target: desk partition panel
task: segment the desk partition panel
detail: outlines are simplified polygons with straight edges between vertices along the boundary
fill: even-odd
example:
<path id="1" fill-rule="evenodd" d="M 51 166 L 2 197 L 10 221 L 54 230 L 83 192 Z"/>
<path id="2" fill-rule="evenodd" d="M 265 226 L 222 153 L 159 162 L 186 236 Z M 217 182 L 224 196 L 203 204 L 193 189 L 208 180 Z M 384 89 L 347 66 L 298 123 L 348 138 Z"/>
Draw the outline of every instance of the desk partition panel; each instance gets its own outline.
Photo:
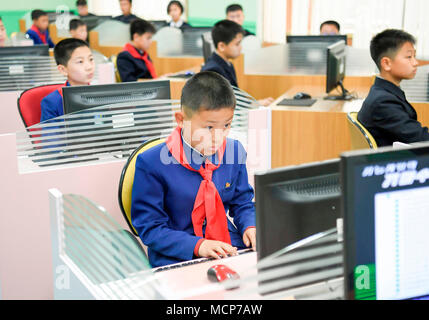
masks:
<path id="1" fill-rule="evenodd" d="M 429 65 L 425 66 L 419 67 L 417 69 L 417 73 L 414 79 L 410 80 L 403 80 L 400 86 L 405 93 L 408 101 L 413 102 L 429 102 Z"/>
<path id="2" fill-rule="evenodd" d="M 272 75 L 326 75 L 327 53 L 327 49 L 329 43 L 316 43 L 298 43 L 282 44 L 261 48 L 257 50 L 247 50 L 245 56 L 245 74 Z M 376 73 L 376 67 L 369 54 L 369 50 L 347 47 L 346 76 L 367 76 Z"/>
<path id="3" fill-rule="evenodd" d="M 131 38 L 129 29 L 131 25 L 115 20 L 108 20 L 103 22 L 92 30 L 98 32 L 99 38 L 99 46 L 107 46 L 120 47 L 124 46 L 128 42 L 129 42 Z"/>

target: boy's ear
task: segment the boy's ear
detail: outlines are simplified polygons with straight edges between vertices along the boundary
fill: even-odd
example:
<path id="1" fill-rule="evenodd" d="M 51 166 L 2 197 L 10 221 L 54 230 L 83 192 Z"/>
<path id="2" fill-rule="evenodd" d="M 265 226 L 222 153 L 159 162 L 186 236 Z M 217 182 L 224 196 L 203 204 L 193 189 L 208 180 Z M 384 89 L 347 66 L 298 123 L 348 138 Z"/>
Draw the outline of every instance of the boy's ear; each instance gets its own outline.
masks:
<path id="1" fill-rule="evenodd" d="M 57 67 L 60 73 L 67 77 L 68 77 L 68 71 L 66 67 L 64 65 L 60 64 Z"/>
<path id="2" fill-rule="evenodd" d="M 225 50 L 226 46 L 227 45 L 223 42 L 219 42 L 217 48 L 220 52 L 223 52 Z"/>
<path id="3" fill-rule="evenodd" d="M 382 71 L 385 71 L 390 72 L 391 70 L 392 61 L 389 57 L 385 56 L 380 60 L 380 64 Z"/>
<path id="4" fill-rule="evenodd" d="M 185 114 L 184 116 L 184 111 L 182 110 L 175 112 L 175 116 L 174 114 L 176 121 L 177 125 L 181 128 L 183 128 L 184 124 Z"/>

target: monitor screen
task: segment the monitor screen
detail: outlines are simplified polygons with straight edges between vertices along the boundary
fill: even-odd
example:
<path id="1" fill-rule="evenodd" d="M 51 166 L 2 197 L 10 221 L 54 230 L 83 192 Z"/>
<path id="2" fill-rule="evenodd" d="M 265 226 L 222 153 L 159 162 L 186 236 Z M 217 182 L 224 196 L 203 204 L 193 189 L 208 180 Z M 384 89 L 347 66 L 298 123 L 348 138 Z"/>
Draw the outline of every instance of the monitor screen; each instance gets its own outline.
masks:
<path id="1" fill-rule="evenodd" d="M 203 56 L 203 44 L 202 35 L 208 32 L 211 32 L 212 27 L 193 27 L 187 28 L 182 30 L 183 38 L 183 54 L 193 56 Z"/>
<path id="2" fill-rule="evenodd" d="M 25 56 L 49 56 L 49 49 L 48 45 L 36 45 L 32 46 L 26 46 L 4 47 L 0 47 L 0 58 L 6 57 Z"/>
<path id="3" fill-rule="evenodd" d="M 287 43 L 306 42 L 306 43 L 311 42 L 324 42 L 333 43 L 337 42 L 343 39 L 346 44 L 347 42 L 347 35 L 287 35 L 286 40 Z"/>
<path id="4" fill-rule="evenodd" d="M 340 204 L 339 159 L 288 167 L 255 174 L 255 194 L 258 260 L 268 256 L 287 246 L 314 234 L 336 227 L 337 219 L 341 217 Z"/>
<path id="5" fill-rule="evenodd" d="M 342 208 L 344 219 L 344 261 L 345 297 L 349 299 L 367 300 L 412 299 L 420 299 L 429 298 L 429 239 L 428 235 L 429 215 L 429 144 L 425 143 L 403 149 L 393 149 L 389 147 L 376 150 L 345 153 L 341 156 Z"/>
<path id="6" fill-rule="evenodd" d="M 170 84 L 169 80 L 164 80 L 160 81 L 152 81 L 136 82 L 101 85 L 77 86 L 63 87 L 63 100 L 64 114 L 75 112 L 90 108 L 109 104 L 147 100 L 166 99 L 170 99 Z"/>
<path id="7" fill-rule="evenodd" d="M 215 51 L 215 49 L 213 41 L 211 34 L 211 32 L 207 32 L 201 35 L 201 37 L 203 46 L 202 47 L 203 53 L 204 63 L 208 63 L 207 62 L 210 57 Z"/>
<path id="8" fill-rule="evenodd" d="M 87 30 L 88 32 L 92 30 L 102 23 L 106 21 L 110 20 L 113 18 L 110 16 L 82 16 L 78 17 L 87 25 Z"/>
<path id="9" fill-rule="evenodd" d="M 149 22 L 154 26 L 156 31 L 160 30 L 162 28 L 167 26 L 167 21 L 163 20 L 150 20 Z"/>

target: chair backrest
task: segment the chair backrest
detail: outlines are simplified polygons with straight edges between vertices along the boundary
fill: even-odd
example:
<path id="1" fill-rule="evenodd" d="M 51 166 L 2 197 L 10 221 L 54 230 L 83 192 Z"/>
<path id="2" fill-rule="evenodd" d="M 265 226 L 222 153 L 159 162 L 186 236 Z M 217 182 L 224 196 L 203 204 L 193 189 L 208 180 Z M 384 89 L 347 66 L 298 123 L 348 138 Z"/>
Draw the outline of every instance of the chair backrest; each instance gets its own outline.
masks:
<path id="1" fill-rule="evenodd" d="M 369 132 L 357 119 L 357 112 L 351 112 L 347 114 L 348 123 L 351 139 L 352 150 L 366 149 L 370 148 L 371 149 L 377 149 L 377 144 L 375 140 Z"/>
<path id="2" fill-rule="evenodd" d="M 116 55 L 112 55 L 110 58 L 114 66 L 115 74 L 115 78 L 117 83 L 118 83 L 122 82 L 119 71 L 117 67 L 117 57 Z"/>
<path id="3" fill-rule="evenodd" d="M 119 186 L 118 194 L 119 206 L 130 229 L 134 235 L 139 236 L 132 224 L 131 217 L 131 209 L 132 191 L 134 179 L 136 159 L 137 159 L 138 155 L 157 145 L 163 143 L 166 139 L 153 139 L 148 141 L 147 141 L 138 147 L 130 156 L 122 171 Z"/>
<path id="4" fill-rule="evenodd" d="M 40 122 L 41 114 L 41 103 L 42 99 L 54 91 L 64 86 L 64 84 L 53 84 L 51 85 L 45 85 L 31 88 L 22 92 L 18 99 L 18 110 L 25 127 L 29 127 Z"/>

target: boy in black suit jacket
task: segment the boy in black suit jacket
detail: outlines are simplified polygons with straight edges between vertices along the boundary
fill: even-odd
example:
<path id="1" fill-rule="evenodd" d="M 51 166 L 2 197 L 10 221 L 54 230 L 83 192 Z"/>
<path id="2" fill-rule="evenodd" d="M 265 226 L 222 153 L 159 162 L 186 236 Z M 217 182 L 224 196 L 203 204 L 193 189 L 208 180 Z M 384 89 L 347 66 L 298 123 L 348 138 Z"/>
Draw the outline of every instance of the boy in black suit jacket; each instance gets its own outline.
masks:
<path id="1" fill-rule="evenodd" d="M 243 28 L 235 22 L 228 20 L 221 20 L 215 24 L 211 32 L 216 51 L 211 55 L 206 64 L 202 67 L 201 71 L 212 71 L 221 75 L 229 81 L 232 86 L 238 87 L 237 76 L 233 65 L 229 60 L 237 58 L 240 56 L 242 48 L 241 44 L 244 34 Z M 267 106 L 273 102 L 273 98 L 269 97 L 258 101 L 259 105 Z"/>
<path id="2" fill-rule="evenodd" d="M 418 63 L 415 57 L 416 53 L 415 46 L 415 39 L 412 35 L 400 30 L 388 29 L 378 34 L 372 39 L 370 47 L 372 57 L 377 66 L 380 71 L 380 76 L 376 78 L 375 82 L 371 89 L 358 114 L 358 119 L 369 131 L 373 136 L 376 141 L 378 146 L 390 146 L 396 141 L 406 143 L 410 143 L 424 141 L 429 141 L 429 137 L 428 128 L 422 126 L 417 120 L 417 115 L 415 110 L 407 100 L 404 93 L 399 86 L 401 81 L 405 79 L 412 79 L 415 77 Z"/>

